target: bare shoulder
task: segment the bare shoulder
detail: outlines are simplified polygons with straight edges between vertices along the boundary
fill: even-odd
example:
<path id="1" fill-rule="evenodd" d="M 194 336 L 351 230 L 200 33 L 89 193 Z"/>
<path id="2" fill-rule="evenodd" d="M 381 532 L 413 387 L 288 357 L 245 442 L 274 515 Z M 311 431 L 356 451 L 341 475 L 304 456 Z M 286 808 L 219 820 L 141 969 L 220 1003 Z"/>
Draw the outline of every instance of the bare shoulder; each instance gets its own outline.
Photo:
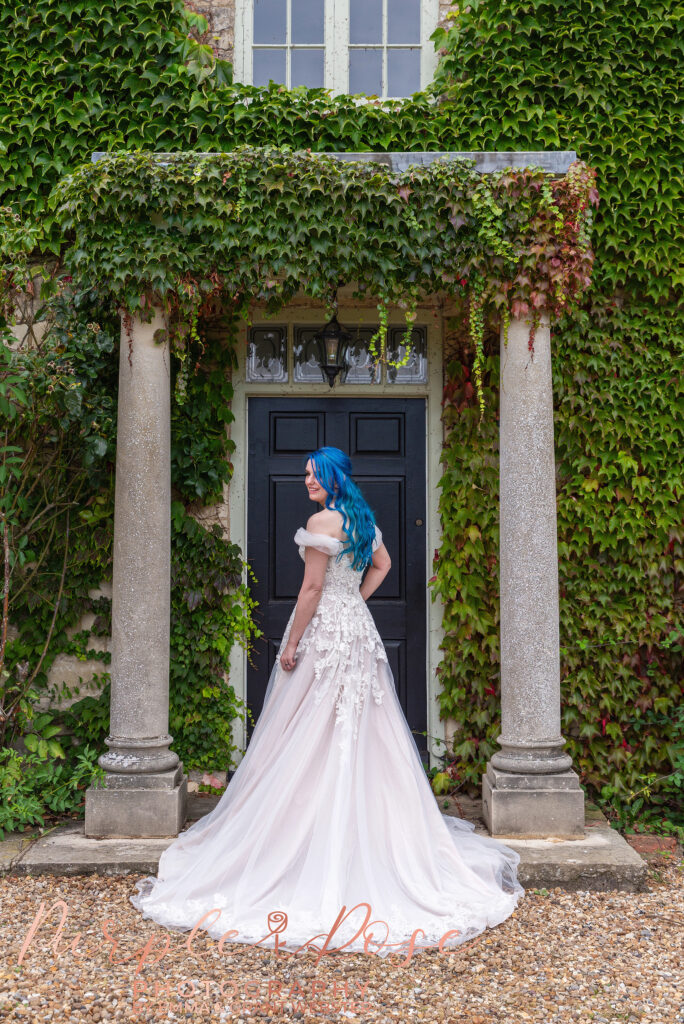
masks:
<path id="1" fill-rule="evenodd" d="M 306 529 L 310 532 L 315 532 L 325 534 L 337 539 L 341 539 L 342 535 L 342 518 L 340 513 L 336 511 L 328 509 L 322 509 L 322 510 L 310 516 L 307 522 Z"/>

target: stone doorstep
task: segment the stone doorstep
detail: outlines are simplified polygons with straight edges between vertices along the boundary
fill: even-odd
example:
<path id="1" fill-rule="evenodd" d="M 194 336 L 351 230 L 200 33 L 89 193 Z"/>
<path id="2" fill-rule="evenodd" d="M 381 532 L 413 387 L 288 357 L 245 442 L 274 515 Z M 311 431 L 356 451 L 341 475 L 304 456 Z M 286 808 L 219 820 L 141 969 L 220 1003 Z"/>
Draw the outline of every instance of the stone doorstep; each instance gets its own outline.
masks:
<path id="1" fill-rule="evenodd" d="M 588 805 L 585 821 L 585 838 L 576 840 L 507 838 L 500 840 L 520 854 L 519 879 L 525 889 L 558 887 L 570 891 L 644 891 L 649 867 L 646 862 L 607 821 L 598 809 Z M 0 844 L 0 873 L 14 875 L 43 875 L 71 876 L 90 873 L 106 875 L 148 874 L 156 875 L 161 854 L 173 841 L 174 837 L 150 839 L 87 839 L 84 835 L 84 821 L 71 821 L 57 826 L 36 840 L 27 840 L 15 833 Z M 489 835 L 479 813 L 479 801 L 460 798 L 438 798 L 439 810 L 474 821 L 476 834 Z M 189 824 L 215 808 L 219 796 L 189 796 Z"/>
<path id="2" fill-rule="evenodd" d="M 552 888 L 557 886 L 567 891 L 645 891 L 649 865 L 612 826 L 597 806 L 585 801 L 585 833 L 583 839 L 498 837 L 494 837 L 520 854 L 518 877 L 524 888 Z M 483 818 L 480 798 L 459 797 L 437 798 L 441 812 L 465 818 L 474 822 L 476 835 L 490 836 Z"/>
<path id="3" fill-rule="evenodd" d="M 42 874 L 65 875 L 91 874 L 118 875 L 138 872 L 156 874 L 161 853 L 176 837 L 143 839 L 138 838 L 98 839 L 84 837 L 84 819 L 77 821 L 70 820 L 46 829 L 45 834 L 35 839 L 26 839 L 19 833 L 13 833 L 0 843 L 0 875 L 38 875 Z M 186 826 L 197 820 L 213 809 L 219 801 L 219 796 L 191 794 L 188 799 L 188 818 Z"/>

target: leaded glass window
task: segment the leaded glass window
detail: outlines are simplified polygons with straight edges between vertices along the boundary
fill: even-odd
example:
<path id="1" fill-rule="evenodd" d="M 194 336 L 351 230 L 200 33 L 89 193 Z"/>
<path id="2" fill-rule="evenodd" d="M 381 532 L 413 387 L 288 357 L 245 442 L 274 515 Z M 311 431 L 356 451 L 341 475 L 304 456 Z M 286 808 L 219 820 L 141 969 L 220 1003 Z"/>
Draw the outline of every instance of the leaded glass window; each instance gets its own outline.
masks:
<path id="1" fill-rule="evenodd" d="M 313 338 L 323 325 L 319 324 L 297 325 L 279 324 L 250 327 L 247 344 L 246 381 L 250 383 L 278 383 L 291 381 L 302 384 L 320 384 L 327 381 L 320 367 L 318 347 Z M 369 385 L 384 382 L 388 384 L 418 384 L 427 382 L 427 332 L 425 326 L 416 326 L 412 329 L 411 340 L 412 351 L 407 365 L 402 367 L 381 366 L 379 362 L 373 367 L 369 354 L 369 342 L 376 328 L 372 326 L 351 324 L 345 320 L 342 326 L 353 336 L 346 356 L 349 367 L 344 381 L 337 379 L 334 387 L 343 388 L 348 385 Z M 402 341 L 406 330 L 405 326 L 395 324 L 388 327 L 387 348 L 390 358 L 401 359 L 405 351 Z"/>
<path id="2" fill-rule="evenodd" d="M 427 357 L 425 328 L 413 329 L 411 334 L 411 351 L 407 365 L 400 367 L 387 366 L 387 382 L 406 383 L 427 382 Z M 402 342 L 406 331 L 405 327 L 398 328 L 394 327 L 388 330 L 387 349 L 391 359 L 398 360 L 404 357 L 406 349 Z"/>
<path id="3" fill-rule="evenodd" d="M 264 381 L 274 383 L 288 381 L 287 360 L 287 325 L 268 327 L 255 327 L 250 330 L 246 368 L 246 378 L 248 382 Z"/>
<path id="4" fill-rule="evenodd" d="M 324 379 L 319 362 L 318 348 L 313 339 L 320 327 L 296 327 L 295 331 L 294 346 L 294 381 L 312 381 L 319 383 Z M 368 352 L 368 343 L 373 333 L 373 328 L 347 328 L 354 338 L 349 347 L 347 358 L 349 366 L 344 383 L 370 383 L 374 377 L 379 383 L 380 377 L 380 366 L 376 365 L 374 374 Z"/>

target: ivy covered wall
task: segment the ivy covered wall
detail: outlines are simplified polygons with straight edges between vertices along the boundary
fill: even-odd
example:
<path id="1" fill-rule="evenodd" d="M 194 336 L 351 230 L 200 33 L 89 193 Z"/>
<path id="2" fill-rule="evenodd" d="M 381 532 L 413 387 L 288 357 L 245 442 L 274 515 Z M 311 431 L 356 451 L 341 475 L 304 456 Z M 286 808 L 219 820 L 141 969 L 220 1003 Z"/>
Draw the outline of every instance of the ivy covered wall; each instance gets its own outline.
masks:
<path id="1" fill-rule="evenodd" d="M 44 236 L 37 244 L 58 251 L 62 244 L 47 199 L 59 176 L 98 149 L 132 148 L 222 150 L 242 144 L 337 150 L 573 149 L 599 172 L 600 205 L 593 238 L 596 255 L 593 290 L 585 304 L 553 329 L 561 600 L 562 730 L 585 785 L 618 801 L 641 783 L 672 772 L 682 759 L 681 660 L 682 484 L 682 354 L 684 335 L 681 205 L 682 125 L 677 71 L 682 39 L 681 23 L 668 3 L 568 0 L 560 18 L 557 4 L 543 0 L 484 0 L 452 9 L 451 27 L 435 37 L 443 55 L 433 90 L 398 103 L 363 103 L 313 90 L 254 89 L 230 84 L 230 68 L 187 37 L 194 21 L 175 0 L 126 0 L 116 4 L 39 0 L 29 10 L 15 1 L 0 10 L 0 56 L 5 75 L 0 100 L 2 200 L 40 223 Z M 432 587 L 445 601 L 442 710 L 459 724 L 452 769 L 459 781 L 475 786 L 499 732 L 497 554 L 496 404 L 498 349 L 494 324 L 487 338 L 488 413 L 479 428 L 470 377 L 473 355 L 459 322 L 451 325 L 443 414 L 448 432 L 440 504 L 445 539 L 435 558 Z M 674 782 L 654 790 L 653 800 L 674 803 Z"/>
<path id="2" fill-rule="evenodd" d="M 570 1 L 562 6 L 540 0 L 501 3 L 487 0 L 465 6 L 437 41 L 444 51 L 436 82 L 456 137 L 474 149 L 570 148 L 597 169 L 601 200 L 592 235 L 596 256 L 591 294 L 582 309 L 558 324 L 553 335 L 562 657 L 562 731 L 584 784 L 616 802 L 660 776 L 671 777 L 651 794 L 652 803 L 678 807 L 684 754 L 682 695 L 682 568 L 684 470 L 678 454 L 684 440 L 682 389 L 684 334 L 682 222 L 684 136 L 678 70 L 682 47 L 682 22 L 669 4 Z M 451 429 L 445 450 L 446 470 L 440 504 L 445 533 L 433 583 L 447 601 L 442 707 L 463 725 L 455 750 L 459 772 L 474 781 L 496 746 L 498 685 L 496 566 L 497 526 L 496 426 L 492 417 L 484 434 L 476 434 L 467 396 L 467 359 L 450 363 L 444 414 Z M 489 373 L 494 403 L 499 362 L 492 345 Z"/>

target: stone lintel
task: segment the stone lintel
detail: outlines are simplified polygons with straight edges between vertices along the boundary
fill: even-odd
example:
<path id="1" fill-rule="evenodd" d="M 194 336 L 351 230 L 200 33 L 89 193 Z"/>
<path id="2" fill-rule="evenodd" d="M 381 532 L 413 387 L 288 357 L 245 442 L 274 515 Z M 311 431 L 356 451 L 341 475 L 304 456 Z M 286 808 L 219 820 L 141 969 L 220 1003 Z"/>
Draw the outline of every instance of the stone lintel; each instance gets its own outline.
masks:
<path id="1" fill-rule="evenodd" d="M 334 152 L 312 153 L 312 157 L 325 156 L 347 162 L 351 161 L 377 163 L 388 166 L 394 173 L 399 173 L 413 166 L 426 166 L 440 159 L 451 161 L 462 160 L 473 160 L 477 171 L 484 174 L 497 172 L 512 167 L 540 168 L 552 176 L 565 176 L 570 165 L 578 159 L 575 151 L 428 151 L 424 152 L 394 152 L 390 153 L 374 152 Z M 160 153 L 155 155 L 161 164 L 169 162 L 169 158 L 180 155 L 190 155 L 190 151 L 179 151 L 175 153 Z M 95 150 L 91 155 L 91 162 L 96 163 L 107 155 L 121 155 L 124 151 L 117 151 L 113 154 Z M 197 158 L 221 155 L 221 153 L 192 153 Z"/>
<path id="2" fill-rule="evenodd" d="M 429 151 L 425 152 L 363 153 L 331 153 L 321 154 L 345 161 L 371 162 L 386 165 L 393 171 L 398 173 L 406 170 L 413 166 L 426 166 L 438 160 L 456 161 L 461 160 L 473 160 L 477 171 L 484 174 L 497 172 L 512 167 L 520 168 L 527 167 L 539 168 L 553 175 L 564 176 L 571 164 L 577 159 L 575 151 Z"/>

